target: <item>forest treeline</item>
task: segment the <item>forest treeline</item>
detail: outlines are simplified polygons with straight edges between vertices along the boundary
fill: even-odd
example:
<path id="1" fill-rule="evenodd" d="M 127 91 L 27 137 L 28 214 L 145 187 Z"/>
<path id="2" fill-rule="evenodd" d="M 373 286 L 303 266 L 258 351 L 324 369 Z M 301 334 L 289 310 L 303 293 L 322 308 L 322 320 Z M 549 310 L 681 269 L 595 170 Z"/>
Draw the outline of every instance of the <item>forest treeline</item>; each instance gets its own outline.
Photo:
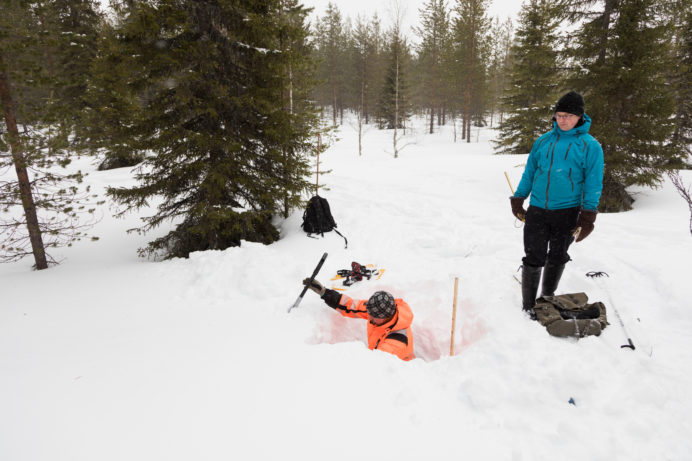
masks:
<path id="1" fill-rule="evenodd" d="M 0 183 L 0 261 L 13 261 L 32 254 L 39 270 L 53 262 L 47 250 L 87 236 L 99 198 L 82 185 L 82 172 L 60 173 L 77 154 L 97 157 L 102 169 L 137 166 L 134 187 L 109 187 L 108 198 L 119 207 L 119 214 L 147 208 L 138 232 L 147 232 L 168 220 L 175 223 L 173 230 L 141 249 L 141 254 L 183 258 L 193 251 L 228 248 L 246 240 L 270 243 L 280 237 L 272 219 L 303 205 L 307 194 L 315 192 L 310 180 L 316 154 L 325 149 L 324 134 L 347 119 L 357 121 L 361 154 L 365 126 L 393 130 L 393 154 L 397 157 L 413 116 L 424 117 L 428 134 L 451 123 L 456 141 L 472 142 L 472 126 L 497 128 L 496 153 L 527 154 L 537 136 L 551 128 L 552 107 L 562 93 L 573 89 L 585 95 L 593 133 L 604 148 L 606 167 L 601 211 L 619 211 L 631 208 L 630 185 L 657 186 L 665 173 L 685 166 L 692 142 L 692 0 L 525 0 L 516 23 L 488 16 L 489 0 L 428 0 L 418 12 L 418 23 L 408 36 L 396 1 L 389 17 L 344 17 L 334 3 L 321 14 L 313 14 L 296 0 L 112 0 L 106 13 L 95 0 L 0 0 L 0 168 L 9 171 Z"/>

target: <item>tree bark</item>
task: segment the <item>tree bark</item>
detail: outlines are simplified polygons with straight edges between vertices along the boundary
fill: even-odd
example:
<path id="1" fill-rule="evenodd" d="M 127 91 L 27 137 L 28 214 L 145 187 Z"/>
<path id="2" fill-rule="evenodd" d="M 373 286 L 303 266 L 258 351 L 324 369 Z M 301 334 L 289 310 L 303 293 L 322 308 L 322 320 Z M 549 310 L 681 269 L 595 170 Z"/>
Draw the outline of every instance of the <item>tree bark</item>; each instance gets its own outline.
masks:
<path id="1" fill-rule="evenodd" d="M 606 57 L 606 46 L 608 41 L 610 29 L 610 21 L 612 13 L 614 9 L 617 5 L 617 0 L 606 0 L 605 2 L 601 35 L 599 38 L 600 45 L 600 49 L 598 61 L 599 64 L 604 64 Z"/>
<path id="2" fill-rule="evenodd" d="M 396 56 L 396 63 L 395 86 L 395 101 L 394 124 L 393 146 L 394 150 L 394 157 L 398 158 L 397 138 L 398 134 L 397 132 L 398 128 L 399 112 L 399 56 Z"/>
<path id="3" fill-rule="evenodd" d="M 9 137 L 10 151 L 17 175 L 20 195 L 24 211 L 31 244 L 37 270 L 47 269 L 48 265 L 35 205 L 33 198 L 25 159 L 22 150 L 16 120 L 13 100 L 11 94 L 8 77 L 4 70 L 4 63 L 2 54 L 0 54 L 0 102 L 2 106 Z"/>
<path id="4" fill-rule="evenodd" d="M 436 91 L 435 93 L 436 87 L 435 88 L 436 80 L 436 67 L 437 55 L 436 51 L 437 43 L 436 35 L 434 35 L 433 40 L 432 62 L 431 69 L 431 86 L 430 109 L 430 120 L 429 133 L 433 135 L 434 131 L 435 105 Z"/>

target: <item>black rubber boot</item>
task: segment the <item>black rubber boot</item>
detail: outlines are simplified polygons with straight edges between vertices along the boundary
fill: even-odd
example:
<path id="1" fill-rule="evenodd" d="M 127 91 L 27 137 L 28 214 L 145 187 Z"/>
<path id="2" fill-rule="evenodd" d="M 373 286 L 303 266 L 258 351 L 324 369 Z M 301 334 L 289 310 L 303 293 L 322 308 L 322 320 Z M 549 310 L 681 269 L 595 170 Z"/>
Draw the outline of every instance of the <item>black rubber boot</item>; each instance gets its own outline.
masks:
<path id="1" fill-rule="evenodd" d="M 565 264 L 559 265 L 554 265 L 550 263 L 547 263 L 544 268 L 542 281 L 541 294 L 542 297 L 547 296 L 554 296 L 565 267 Z"/>
<path id="2" fill-rule="evenodd" d="M 542 267 L 535 267 L 526 265 L 522 265 L 522 309 L 526 312 L 535 320 L 535 313 L 533 309 L 535 305 L 536 297 L 541 276 Z"/>

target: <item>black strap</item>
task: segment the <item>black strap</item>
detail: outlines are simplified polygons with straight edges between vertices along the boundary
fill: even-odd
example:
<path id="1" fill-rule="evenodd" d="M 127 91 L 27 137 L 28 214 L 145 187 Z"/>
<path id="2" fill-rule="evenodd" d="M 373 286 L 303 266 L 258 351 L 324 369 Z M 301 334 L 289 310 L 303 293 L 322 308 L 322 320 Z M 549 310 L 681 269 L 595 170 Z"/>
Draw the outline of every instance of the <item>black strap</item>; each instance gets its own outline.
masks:
<path id="1" fill-rule="evenodd" d="M 387 338 L 388 339 L 396 340 L 408 345 L 408 339 L 406 335 L 402 333 L 397 332 L 393 332 L 388 335 Z"/>
<path id="2" fill-rule="evenodd" d="M 345 248 L 347 249 L 348 242 L 345 236 L 343 236 L 336 228 L 332 229 L 345 240 Z"/>

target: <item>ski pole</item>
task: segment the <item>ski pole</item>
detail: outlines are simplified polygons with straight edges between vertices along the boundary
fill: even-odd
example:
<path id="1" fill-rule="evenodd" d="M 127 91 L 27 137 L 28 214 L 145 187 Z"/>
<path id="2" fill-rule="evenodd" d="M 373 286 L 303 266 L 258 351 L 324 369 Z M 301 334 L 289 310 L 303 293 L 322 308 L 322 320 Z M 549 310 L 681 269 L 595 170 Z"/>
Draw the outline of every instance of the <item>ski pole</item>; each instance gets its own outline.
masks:
<path id="1" fill-rule="evenodd" d="M 455 329 L 456 317 L 457 305 L 458 283 L 459 279 L 455 276 L 454 287 L 453 309 L 452 322 L 451 331 L 450 352 L 450 356 L 454 356 L 454 343 Z"/>
<path id="2" fill-rule="evenodd" d="M 318 273 L 326 259 L 328 254 L 325 252 L 321 258 L 314 271 L 309 281 L 305 286 L 293 305 L 287 310 L 289 314 L 291 310 L 299 305 L 304 295 Z"/>
<path id="3" fill-rule="evenodd" d="M 606 292 L 609 301 L 614 311 L 628 342 L 628 344 L 621 345 L 621 348 L 629 348 L 635 351 L 635 347 L 627 331 L 620 315 L 613 302 L 609 292 L 604 286 L 600 287 Z M 609 277 L 608 273 L 597 271 L 591 271 L 586 274 L 587 277 L 594 279 L 598 277 L 599 278 L 604 276 Z"/>

